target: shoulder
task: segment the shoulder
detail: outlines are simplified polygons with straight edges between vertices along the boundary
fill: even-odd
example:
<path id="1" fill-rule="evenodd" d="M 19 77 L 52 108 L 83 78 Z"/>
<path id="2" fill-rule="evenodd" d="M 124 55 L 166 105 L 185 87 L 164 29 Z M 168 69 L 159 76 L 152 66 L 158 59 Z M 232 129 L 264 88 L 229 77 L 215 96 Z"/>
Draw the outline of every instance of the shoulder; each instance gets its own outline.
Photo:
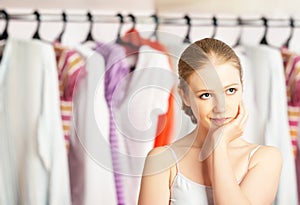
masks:
<path id="1" fill-rule="evenodd" d="M 281 168 L 282 164 L 282 156 L 280 150 L 276 147 L 272 146 L 268 146 L 258 145 L 259 147 L 255 153 L 253 155 L 250 160 L 250 169 L 258 165 L 263 165 L 271 167 L 276 167 Z"/>
<path id="2" fill-rule="evenodd" d="M 256 161 L 258 159 L 264 160 L 271 159 L 277 159 L 278 161 L 282 161 L 282 158 L 280 150 L 276 147 L 272 146 L 268 146 L 258 145 L 259 147 L 256 152 L 253 156 L 254 160 L 256 157 Z"/>
<path id="3" fill-rule="evenodd" d="M 158 156 L 162 157 L 166 156 L 170 156 L 172 155 L 174 159 L 174 154 L 176 155 L 180 155 L 183 149 L 183 151 L 185 151 L 191 147 L 193 142 L 194 142 L 194 138 L 192 138 L 188 135 L 177 140 L 170 144 L 163 146 L 157 147 L 152 149 L 148 152 L 147 157 L 151 157 Z"/>
<path id="4" fill-rule="evenodd" d="M 164 154 L 167 149 L 168 151 L 168 146 L 159 146 L 161 147 L 157 147 L 152 149 L 148 152 L 147 157 L 151 157 L 157 155 Z"/>
<path id="5" fill-rule="evenodd" d="M 170 185 L 170 170 L 169 168 L 170 160 L 168 156 L 168 147 L 158 147 L 151 150 L 147 155 L 143 174 L 141 182 L 139 198 L 138 204 L 148 205 L 157 204 L 168 204 L 170 196 L 169 183 Z"/>
<path id="6" fill-rule="evenodd" d="M 160 147 L 154 148 L 148 152 L 145 162 L 144 171 L 143 175 L 149 175 L 158 174 L 164 172 L 169 171 L 172 166 L 174 166 L 175 161 L 173 156 L 168 146 L 162 146 Z"/>

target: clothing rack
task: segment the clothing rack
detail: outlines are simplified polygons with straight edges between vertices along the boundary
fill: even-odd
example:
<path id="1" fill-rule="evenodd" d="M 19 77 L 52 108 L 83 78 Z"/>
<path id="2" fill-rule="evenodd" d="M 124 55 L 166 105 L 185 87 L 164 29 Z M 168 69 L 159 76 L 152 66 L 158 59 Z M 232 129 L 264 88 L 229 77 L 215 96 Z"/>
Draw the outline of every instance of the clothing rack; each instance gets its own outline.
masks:
<path id="1" fill-rule="evenodd" d="M 89 11 L 85 14 L 68 14 L 64 11 L 60 14 L 46 13 L 42 13 L 37 10 L 32 13 L 22 13 L 24 14 L 16 13 L 9 13 L 3 8 L 0 12 L 0 20 L 11 21 L 9 20 L 24 21 L 53 22 L 62 22 L 82 23 L 86 22 L 101 23 L 130 23 L 147 24 L 151 23 L 167 25 L 184 26 L 188 25 L 193 26 L 197 26 L 232 27 L 240 26 L 255 27 L 259 27 L 263 26 L 268 27 L 277 27 L 281 28 L 288 27 L 300 27 L 300 19 L 295 19 L 292 17 L 284 19 L 285 18 L 268 18 L 264 16 L 257 18 L 244 18 L 239 16 L 235 18 L 219 17 L 215 15 L 211 17 L 198 17 L 187 14 L 181 17 L 174 17 L 162 16 L 155 14 L 147 16 L 145 15 L 136 15 L 132 14 L 124 15 L 118 12 L 116 15 L 100 14 L 93 14 Z"/>

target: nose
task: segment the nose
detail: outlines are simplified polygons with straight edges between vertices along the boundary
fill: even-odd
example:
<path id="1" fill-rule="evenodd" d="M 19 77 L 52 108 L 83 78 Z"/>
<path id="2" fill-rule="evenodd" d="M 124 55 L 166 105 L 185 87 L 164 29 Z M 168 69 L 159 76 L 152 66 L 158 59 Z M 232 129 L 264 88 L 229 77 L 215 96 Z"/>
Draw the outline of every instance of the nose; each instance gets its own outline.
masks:
<path id="1" fill-rule="evenodd" d="M 214 102 L 213 111 L 215 113 L 225 113 L 226 109 L 225 99 L 225 95 L 223 94 L 219 94 L 221 95 L 216 95 L 215 98 Z"/>

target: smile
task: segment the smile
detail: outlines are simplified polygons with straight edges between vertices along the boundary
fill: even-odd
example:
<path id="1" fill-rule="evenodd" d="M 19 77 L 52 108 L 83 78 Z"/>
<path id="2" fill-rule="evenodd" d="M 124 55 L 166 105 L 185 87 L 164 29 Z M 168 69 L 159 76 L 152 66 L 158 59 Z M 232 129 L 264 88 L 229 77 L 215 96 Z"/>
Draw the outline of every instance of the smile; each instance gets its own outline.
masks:
<path id="1" fill-rule="evenodd" d="M 217 125 L 221 125 L 225 123 L 229 118 L 210 118 L 210 119 L 213 123 Z"/>

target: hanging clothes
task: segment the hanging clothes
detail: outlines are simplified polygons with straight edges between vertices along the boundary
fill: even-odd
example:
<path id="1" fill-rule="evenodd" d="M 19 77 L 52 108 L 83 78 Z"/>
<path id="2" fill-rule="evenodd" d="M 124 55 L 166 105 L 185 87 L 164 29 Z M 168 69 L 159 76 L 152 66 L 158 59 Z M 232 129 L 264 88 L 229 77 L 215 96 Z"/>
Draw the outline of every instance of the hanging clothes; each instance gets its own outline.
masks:
<path id="1" fill-rule="evenodd" d="M 300 148 L 300 118 L 298 122 L 298 130 L 299 130 L 299 132 L 298 132 L 298 139 L 297 139 L 297 142 L 298 142 L 298 148 Z M 299 150 L 299 149 L 298 150 Z"/>
<path id="2" fill-rule="evenodd" d="M 295 161 L 296 165 L 296 173 L 297 177 L 298 193 L 298 204 L 300 204 L 300 153 L 299 149 L 300 145 L 299 144 L 300 136 L 300 132 L 298 132 L 298 147 L 297 147 L 298 149 Z M 299 118 L 298 126 L 298 130 L 300 130 L 300 120 Z"/>
<path id="3" fill-rule="evenodd" d="M 19 205 L 27 204 L 34 205 L 70 205 L 69 173 L 67 163 L 67 156 L 63 138 L 62 121 L 60 115 L 60 107 L 56 64 L 54 51 L 51 45 L 35 40 L 20 40 L 11 38 L 7 40 L 0 68 L 0 148 L 0 188 L 1 192 L 0 199 L 0 204 Z"/>
<path id="4" fill-rule="evenodd" d="M 67 150 L 69 150 L 70 138 L 71 123 L 72 115 L 72 102 L 73 92 L 75 88 L 76 83 L 79 79 L 78 78 L 80 72 L 84 72 L 85 68 L 84 69 L 85 63 L 82 57 L 74 50 L 68 49 L 59 44 L 54 44 L 55 53 L 56 53 L 57 64 L 59 84 L 59 89 L 61 104 L 61 114 L 63 123 L 63 127 L 66 144 Z M 83 77 L 82 75 L 79 76 Z"/>
<path id="5" fill-rule="evenodd" d="M 254 107 L 252 110 L 253 113 L 249 121 L 255 121 L 250 124 L 254 127 L 247 126 L 246 129 L 252 129 L 252 131 L 245 131 L 243 138 L 250 142 L 278 147 L 282 154 L 283 160 L 284 161 L 281 174 L 278 191 L 275 201 L 275 205 L 284 205 L 286 204 L 297 205 L 297 191 L 295 167 L 290 139 L 286 101 L 287 103 L 285 81 L 283 70 L 283 64 L 280 51 L 266 46 L 249 46 L 243 45 L 244 50 L 243 51 L 248 60 L 249 66 L 249 70 L 245 76 L 247 84 L 252 87 L 254 93 L 253 100 L 250 95 L 247 99 L 251 101 Z M 245 135 L 248 133 L 251 133 L 255 135 Z M 246 77 L 252 77 L 248 80 Z M 247 95 L 246 91 L 244 94 Z"/>
<path id="6" fill-rule="evenodd" d="M 126 88 L 126 95 L 122 102 L 115 109 L 115 117 L 119 131 L 120 138 L 124 140 L 126 144 L 126 156 L 123 158 L 127 166 L 123 168 L 125 173 L 123 178 L 125 182 L 126 204 L 137 204 L 140 182 L 143 171 L 144 161 L 147 154 L 153 147 L 157 129 L 158 116 L 167 112 L 169 104 L 170 91 L 176 81 L 176 77 L 170 67 L 168 56 L 164 53 L 147 46 L 141 46 L 138 53 L 138 61 L 133 72 L 130 73 L 122 82 L 120 86 Z"/>
<path id="7" fill-rule="evenodd" d="M 256 129 L 257 123 L 255 119 L 257 118 L 257 106 L 255 90 L 255 74 L 251 66 L 251 58 L 248 58 L 250 57 L 245 54 L 247 54 L 247 50 L 243 46 L 239 46 L 234 49 L 234 50 L 236 54 L 239 58 L 240 59 L 242 76 L 243 90 L 243 101 L 247 110 L 248 116 L 248 120 L 245 127 L 243 137 L 246 138 L 252 142 L 259 141 L 264 144 L 263 140 L 264 140 L 260 129 Z M 266 74 L 269 75 L 269 73 Z"/>
<path id="8" fill-rule="evenodd" d="M 157 125 L 156 136 L 154 142 L 154 147 L 163 146 L 171 143 L 174 138 L 175 124 L 175 97 L 175 86 L 171 89 L 170 94 L 168 101 L 168 109 L 166 112 L 159 115 Z M 158 41 L 152 41 L 149 39 L 142 38 L 139 33 L 135 28 L 128 30 L 123 38 L 124 42 L 130 42 L 129 46 L 128 46 L 124 45 L 127 51 L 127 55 L 138 54 L 139 52 L 139 46 L 146 45 L 165 54 L 168 58 L 169 62 L 169 69 L 175 71 L 171 57 L 166 47 Z M 130 45 L 135 45 L 131 47 Z"/>
<path id="9" fill-rule="evenodd" d="M 280 50 L 284 60 L 284 67 L 286 83 L 287 95 L 287 103 L 288 117 L 290 130 L 290 134 L 293 152 L 295 159 L 297 179 L 298 193 L 298 202 L 300 205 L 300 156 L 298 144 L 299 125 L 300 115 L 300 56 L 295 53 L 289 52 L 285 49 Z"/>
<path id="10" fill-rule="evenodd" d="M 122 163 L 122 156 L 120 152 L 119 146 L 120 141 L 118 138 L 116 128 L 116 122 L 114 118 L 115 113 L 114 112 L 115 106 L 120 103 L 125 96 L 125 92 L 120 92 L 117 88 L 122 81 L 125 76 L 130 72 L 130 68 L 126 60 L 126 54 L 124 48 L 116 44 L 110 44 L 112 45 L 98 43 L 98 44 L 95 50 L 103 56 L 105 60 L 105 96 L 109 111 L 109 141 L 111 152 L 113 166 L 114 176 L 117 198 L 117 204 L 122 205 L 126 204 L 124 197 L 123 183 L 121 175 L 122 171 L 121 169 Z"/>
<path id="11" fill-rule="evenodd" d="M 193 124 L 189 116 L 184 113 L 182 109 L 182 100 L 175 86 L 174 93 L 174 122 L 173 141 L 177 140 L 183 137 L 192 131 L 196 126 L 197 125 Z M 180 58 L 181 54 L 189 44 L 185 43 L 182 42 L 182 38 L 177 36 L 178 35 L 165 35 L 165 33 L 160 33 L 159 38 L 164 44 L 165 45 L 167 49 L 172 62 L 173 70 L 176 72 L 174 73 L 179 79 L 178 70 L 178 62 Z M 174 85 L 178 85 L 179 81 L 177 80 L 176 84 Z"/>
<path id="12" fill-rule="evenodd" d="M 170 144 L 174 138 L 175 124 L 174 120 L 175 120 L 175 89 L 175 81 L 171 81 L 173 82 L 173 86 L 169 92 L 168 104 L 168 108 L 166 112 L 159 115 L 158 118 L 155 141 L 154 142 L 154 147 L 164 146 Z M 170 56 L 166 48 L 161 44 L 157 41 L 149 41 L 151 42 L 146 45 L 148 45 L 157 50 L 161 52 L 168 57 L 170 71 L 176 72 L 173 68 L 172 61 Z M 175 72 L 174 75 L 176 75 Z"/>
<path id="13" fill-rule="evenodd" d="M 154 143 L 154 147 L 157 147 L 166 145 L 171 143 L 174 135 L 174 119 L 175 113 L 174 106 L 175 101 L 174 96 L 174 88 L 173 88 L 170 93 L 168 101 L 168 108 L 167 112 L 158 116 L 158 120 L 156 132 L 156 137 Z"/>
<path id="14" fill-rule="evenodd" d="M 83 153 L 77 138 L 70 139 L 70 135 L 72 124 L 72 120 L 73 94 L 77 83 L 84 78 L 85 74 L 85 63 L 83 58 L 79 54 L 76 50 L 64 48 L 59 44 L 54 44 L 54 48 L 56 53 L 57 61 L 57 68 L 58 72 L 59 86 L 61 109 L 61 115 L 63 124 L 64 136 L 65 141 L 68 153 L 69 168 L 70 176 L 70 185 L 71 191 L 72 205 L 80 205 L 84 203 L 85 184 L 84 157 Z"/>
<path id="15" fill-rule="evenodd" d="M 111 155 L 109 141 L 109 123 L 107 119 L 109 119 L 109 112 L 105 97 L 104 81 L 105 67 L 104 57 L 86 46 L 79 45 L 74 48 L 85 58 L 86 64 L 86 75 L 77 85 L 73 98 L 73 107 L 74 119 L 73 117 L 74 126 L 71 133 L 71 139 L 75 138 L 80 141 L 80 149 L 85 148 L 85 154 L 89 157 L 85 157 L 85 204 L 100 204 L 113 205 L 117 204 L 115 186 L 113 186 L 114 180 Z"/>
<path id="16" fill-rule="evenodd" d="M 285 58 L 284 65 L 286 84 L 287 94 L 288 114 L 291 140 L 293 149 L 294 156 L 298 155 L 297 154 L 297 148 L 298 128 L 298 124 L 300 116 L 300 57 L 295 54 L 291 54 L 288 58 Z M 282 51 L 282 56 L 283 54 L 286 51 Z"/>

